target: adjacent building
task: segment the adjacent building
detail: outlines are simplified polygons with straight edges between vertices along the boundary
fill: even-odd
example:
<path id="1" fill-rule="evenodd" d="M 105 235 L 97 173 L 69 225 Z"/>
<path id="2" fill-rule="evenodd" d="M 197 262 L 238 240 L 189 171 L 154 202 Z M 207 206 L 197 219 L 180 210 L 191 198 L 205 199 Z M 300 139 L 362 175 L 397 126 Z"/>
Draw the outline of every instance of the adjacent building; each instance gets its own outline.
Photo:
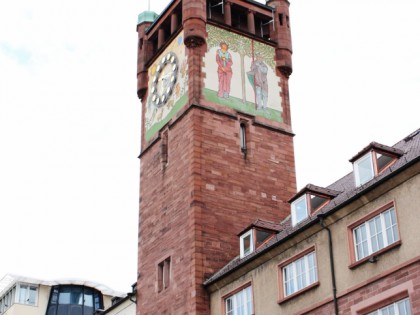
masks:
<path id="1" fill-rule="evenodd" d="M 67 280 L 47 281 L 14 275 L 6 275 L 0 281 L 0 315 L 93 315 L 96 311 L 101 311 L 111 306 L 111 300 L 115 297 L 123 297 L 121 293 L 114 291 L 107 287 L 98 283 L 81 280 Z"/>
<path id="2" fill-rule="evenodd" d="M 309 184 L 290 199 L 291 207 L 290 216 L 278 224 L 268 222 L 253 224 L 238 235 L 238 247 L 240 254 L 205 282 L 205 286 L 211 297 L 211 314 L 373 314 L 420 314 L 420 238 L 419 221 L 417 215 L 420 202 L 420 130 L 417 130 L 391 147 L 373 142 L 349 160 L 353 163 L 354 171 L 327 187 L 320 187 Z M 258 237 L 263 231 L 265 237 L 260 241 Z"/>
<path id="3" fill-rule="evenodd" d="M 116 297 L 112 298 L 111 302 L 112 302 L 111 306 L 102 311 L 98 312 L 94 315 L 136 315 L 136 288 L 137 284 L 135 282 L 132 286 L 132 291 L 128 293 L 123 297 Z"/>

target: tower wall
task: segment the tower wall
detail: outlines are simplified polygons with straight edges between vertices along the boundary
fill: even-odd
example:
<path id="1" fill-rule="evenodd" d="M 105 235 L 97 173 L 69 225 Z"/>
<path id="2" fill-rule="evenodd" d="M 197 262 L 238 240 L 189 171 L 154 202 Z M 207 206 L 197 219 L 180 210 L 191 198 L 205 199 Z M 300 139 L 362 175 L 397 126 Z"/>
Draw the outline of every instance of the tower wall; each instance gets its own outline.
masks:
<path id="1" fill-rule="evenodd" d="M 140 314 L 153 314 L 157 307 L 150 303 L 150 299 L 158 302 L 159 310 L 162 314 L 175 314 L 185 312 L 199 314 L 208 314 L 208 297 L 202 285 L 205 279 L 239 254 L 239 243 L 237 234 L 257 218 L 277 222 L 288 215 L 289 207 L 285 201 L 296 191 L 293 150 L 291 135 L 248 122 L 247 127 L 248 135 L 247 140 L 248 150 L 246 159 L 240 149 L 238 117 L 216 113 L 211 110 L 193 107 L 182 118 L 161 133 L 163 137 L 141 157 L 140 219 L 139 244 L 139 272 L 138 289 Z M 158 263 L 171 256 L 171 281 L 168 289 L 158 292 L 156 274 Z M 168 133 L 168 154 L 166 167 L 162 165 L 161 142 L 166 132 Z"/>
<path id="2" fill-rule="evenodd" d="M 277 44 L 276 55 L 276 61 L 278 68 L 288 76 L 292 73 L 292 46 L 290 25 L 289 6 L 289 1 L 285 0 L 267 0 L 267 5 L 274 7 L 274 29 L 271 30 L 271 36 Z"/>
<path id="3" fill-rule="evenodd" d="M 169 130 L 165 130 L 168 136 L 168 149 L 167 164 L 162 161 L 162 137 L 142 154 L 140 166 L 141 170 L 139 226 L 138 277 L 137 286 L 138 297 L 137 302 L 137 314 L 177 314 L 192 313 L 192 291 L 194 280 L 191 274 L 194 242 L 191 211 L 193 188 L 192 166 L 193 162 L 193 131 L 190 113 Z M 171 260 L 170 273 L 169 287 L 158 292 L 158 265 L 169 256 Z"/>
<path id="4" fill-rule="evenodd" d="M 171 1 L 171 6 L 148 30 L 139 28 L 139 36 L 146 38 L 150 49 L 157 49 L 158 53 L 149 50 L 139 51 L 139 88 L 142 100 L 142 137 L 141 152 L 138 271 L 137 292 L 137 314 L 210 314 L 208 296 L 202 284 L 205 280 L 239 254 L 239 232 L 257 219 L 279 222 L 291 213 L 287 200 L 296 192 L 293 138 L 290 123 L 288 88 L 289 72 L 285 71 L 282 62 L 291 67 L 291 61 L 284 60 L 283 46 L 233 28 L 239 22 L 236 13 L 247 12 L 247 22 L 263 22 L 271 19 L 271 9 L 257 4 L 253 11 L 242 10 L 251 4 L 245 1 L 232 5 L 231 28 L 207 20 L 206 1 Z M 154 107 L 151 98 L 151 83 L 162 56 L 170 53 L 177 52 L 179 73 L 174 91 L 167 103 Z M 275 104 L 267 108 L 257 108 L 256 88 L 249 75 L 257 77 L 251 65 L 261 57 L 271 73 L 269 96 Z M 228 42 L 234 61 L 231 91 L 218 96 L 220 70 L 215 63 L 222 42 Z M 169 286 L 162 288 L 162 266 L 170 261 Z M 182 30 L 175 31 L 174 12 L 182 13 Z M 246 127 L 246 149 L 241 149 L 240 130 L 241 123 Z M 149 84 L 143 83 L 145 74 Z"/>
<path id="5" fill-rule="evenodd" d="M 187 46 L 192 48 L 194 47 L 201 46 L 205 42 L 206 32 L 206 27 L 205 27 L 207 19 L 206 16 L 206 0 L 182 0 L 183 23 L 183 27 L 185 32 L 185 36 L 184 41 Z"/>

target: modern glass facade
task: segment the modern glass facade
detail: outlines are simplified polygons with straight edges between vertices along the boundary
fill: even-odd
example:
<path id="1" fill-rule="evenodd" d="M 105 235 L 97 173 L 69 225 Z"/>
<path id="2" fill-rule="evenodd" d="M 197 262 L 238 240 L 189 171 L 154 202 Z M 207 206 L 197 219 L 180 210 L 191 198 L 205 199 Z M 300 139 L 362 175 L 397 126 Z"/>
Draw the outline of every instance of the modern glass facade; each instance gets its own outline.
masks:
<path id="1" fill-rule="evenodd" d="M 47 309 L 46 315 L 93 315 L 96 310 L 103 309 L 103 297 L 101 292 L 95 289 L 89 287 L 77 285 L 58 285 L 52 287 Z"/>

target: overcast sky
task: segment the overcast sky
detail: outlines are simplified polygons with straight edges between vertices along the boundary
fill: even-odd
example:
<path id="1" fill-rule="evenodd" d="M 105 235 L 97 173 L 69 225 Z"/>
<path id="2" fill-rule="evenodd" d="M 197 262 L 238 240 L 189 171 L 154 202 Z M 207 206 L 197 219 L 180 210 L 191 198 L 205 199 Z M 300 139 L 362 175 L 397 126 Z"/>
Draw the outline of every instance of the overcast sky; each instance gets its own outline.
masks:
<path id="1" fill-rule="evenodd" d="M 139 183 L 140 103 L 136 95 L 137 14 L 149 9 L 146 0 L 72 0 L 17 0 L 1 2 L 0 8 L 0 278 L 8 272 L 48 280 L 67 278 L 81 278 L 102 283 L 116 290 L 127 292 L 136 279 L 138 195 Z M 419 127 L 420 87 L 420 0 L 322 0 L 290 0 L 294 71 L 289 81 L 295 145 L 298 189 L 309 183 L 325 187 L 352 170 L 349 159 L 373 140 L 391 146 Z M 151 9 L 158 13 L 168 5 L 169 0 L 152 0 Z"/>

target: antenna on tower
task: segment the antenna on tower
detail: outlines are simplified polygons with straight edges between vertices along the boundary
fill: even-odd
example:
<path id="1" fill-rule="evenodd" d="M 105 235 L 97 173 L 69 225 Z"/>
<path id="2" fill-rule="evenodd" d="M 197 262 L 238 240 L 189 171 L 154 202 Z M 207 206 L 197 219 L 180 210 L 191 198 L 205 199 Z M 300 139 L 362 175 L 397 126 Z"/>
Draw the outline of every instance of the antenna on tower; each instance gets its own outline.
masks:
<path id="1" fill-rule="evenodd" d="M 150 0 L 148 0 L 148 11 L 150 11 Z"/>
<path id="2" fill-rule="evenodd" d="M 214 5 L 211 5 L 213 4 L 209 2 L 209 17 L 211 20 L 211 14 L 212 16 L 211 12 L 212 8 L 216 7 L 221 5 L 222 6 L 221 9 L 223 15 L 224 13 L 224 0 L 220 0 L 222 1 Z"/>
<path id="3" fill-rule="evenodd" d="M 272 19 L 269 21 L 265 23 L 261 22 L 260 26 L 261 32 L 261 36 L 262 38 L 264 34 L 263 29 L 264 26 L 270 24 L 272 24 L 273 30 L 273 31 L 275 30 L 274 17 L 274 9 L 272 9 Z"/>

